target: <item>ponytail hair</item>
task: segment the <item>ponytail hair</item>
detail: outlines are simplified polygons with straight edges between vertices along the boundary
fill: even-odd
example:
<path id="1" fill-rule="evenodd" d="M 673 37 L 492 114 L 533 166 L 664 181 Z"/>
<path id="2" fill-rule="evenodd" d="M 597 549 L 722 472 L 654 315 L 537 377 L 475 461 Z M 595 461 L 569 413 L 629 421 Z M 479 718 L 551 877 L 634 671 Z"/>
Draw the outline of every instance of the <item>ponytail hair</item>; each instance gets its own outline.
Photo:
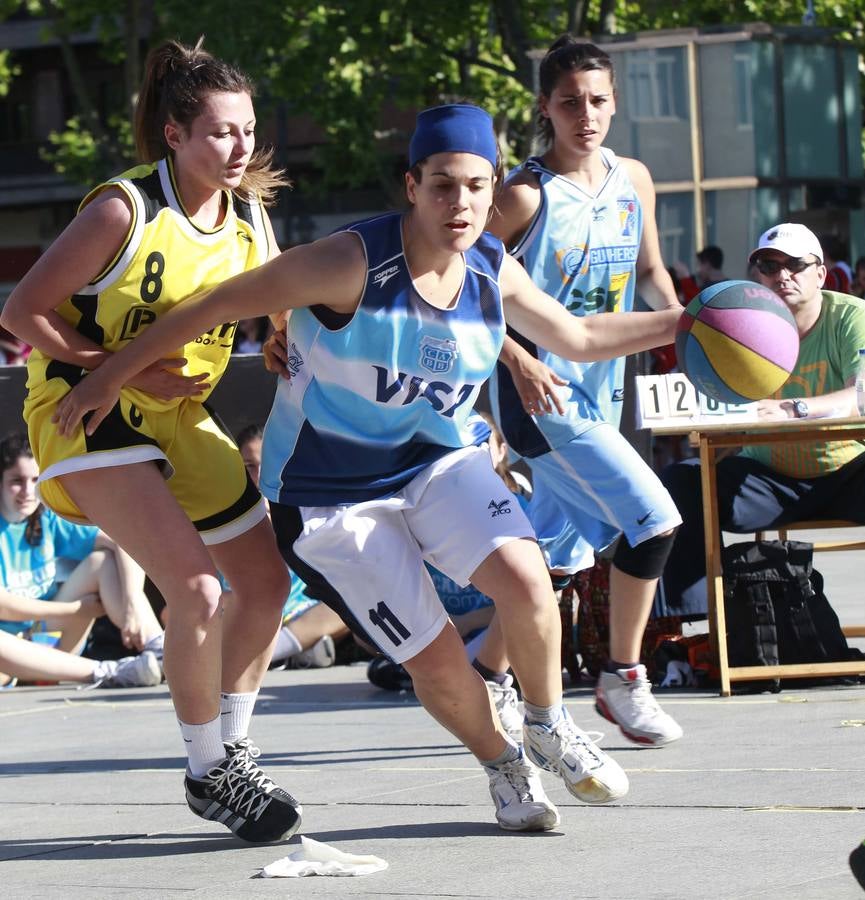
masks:
<path id="1" fill-rule="evenodd" d="M 254 98 L 255 88 L 251 79 L 239 69 L 213 56 L 203 49 L 203 36 L 191 47 L 173 39 L 152 50 L 146 60 L 144 78 L 137 99 L 134 118 L 134 135 L 138 158 L 145 163 L 154 162 L 172 154 L 164 135 L 165 126 L 170 120 L 187 129 L 201 112 L 203 102 L 212 93 L 245 93 Z M 277 189 L 291 184 L 283 171 L 272 167 L 272 150 L 256 149 L 252 154 L 237 192 L 244 200 L 260 197 L 265 206 L 274 203 Z"/>
<path id="2" fill-rule="evenodd" d="M 0 444 L 0 477 L 21 458 L 33 458 L 33 453 L 27 436 L 22 433 L 15 433 L 6 437 Z M 37 546 L 41 544 L 43 539 L 42 517 L 43 505 L 40 503 L 27 519 L 24 536 L 29 546 Z"/>
<path id="3" fill-rule="evenodd" d="M 564 72 L 601 70 L 608 73 L 614 94 L 616 90 L 615 72 L 612 61 L 608 54 L 593 44 L 578 39 L 570 34 L 562 34 L 550 47 L 539 66 L 539 85 L 541 95 L 549 99 L 560 77 Z M 553 127 L 549 119 L 543 116 L 539 112 L 537 118 L 538 129 L 547 143 L 551 144 L 554 137 Z"/>

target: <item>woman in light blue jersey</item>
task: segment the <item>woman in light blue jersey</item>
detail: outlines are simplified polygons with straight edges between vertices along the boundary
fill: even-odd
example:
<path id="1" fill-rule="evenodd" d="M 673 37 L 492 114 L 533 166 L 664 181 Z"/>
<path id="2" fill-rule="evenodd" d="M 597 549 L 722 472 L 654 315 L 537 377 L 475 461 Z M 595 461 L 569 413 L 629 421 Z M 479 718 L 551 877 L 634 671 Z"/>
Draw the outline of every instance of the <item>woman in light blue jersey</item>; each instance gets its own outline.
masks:
<path id="1" fill-rule="evenodd" d="M 604 716 L 617 724 L 628 738 L 642 745 L 658 746 L 681 738 L 682 728 L 656 704 L 638 653 L 655 590 L 680 519 L 675 505 L 653 472 L 618 431 L 624 388 L 624 358 L 577 363 L 517 328 L 507 339 L 491 389 L 493 411 L 510 447 L 525 458 L 532 471 L 534 492 L 530 515 L 554 578 L 566 577 L 592 564 L 595 553 L 619 539 L 612 564 L 610 598 L 610 660 L 598 683 L 596 708 Z M 616 105 L 614 70 L 609 56 L 598 48 L 565 35 L 554 43 L 540 65 L 539 125 L 549 147 L 542 156 L 530 158 L 508 177 L 489 229 L 500 237 L 539 287 L 556 298 L 562 310 L 576 321 L 588 322 L 600 314 L 632 311 L 636 290 L 653 309 L 675 309 L 680 306 L 661 258 L 654 213 L 655 195 L 650 173 L 639 160 L 619 158 L 603 145 Z"/>
<path id="2" fill-rule="evenodd" d="M 43 506 L 35 489 L 39 471 L 26 435 L 13 434 L 0 441 L 0 635 L 14 636 L 15 644 L 4 638 L 0 651 L 0 687 L 13 676 L 96 681 L 117 674 L 115 666 L 97 666 L 93 661 L 71 662 L 81 651 L 94 619 L 107 614 L 120 631 L 125 647 L 144 651 L 141 656 L 128 658 L 115 684 L 158 684 L 161 680 L 162 630 L 144 594 L 144 573 L 114 541 L 94 527 L 68 523 Z M 23 644 L 46 636 L 39 632 L 60 632 L 58 656 Z M 33 670 L 26 669 L 28 662 L 34 662 Z"/>
<path id="3" fill-rule="evenodd" d="M 69 393 L 56 419 L 61 432 L 75 432 L 87 410 L 96 410 L 84 429 L 91 434 L 114 405 L 126 372 L 138 370 L 163 348 L 205 331 L 210 323 L 290 309 L 286 362 L 292 378 L 281 382 L 265 431 L 261 482 L 284 555 L 319 598 L 327 600 L 353 629 L 407 668 L 423 706 L 474 753 L 487 770 L 498 823 L 508 830 L 548 830 L 560 821 L 531 762 L 561 775 L 570 793 L 587 803 L 603 803 L 625 795 L 629 784 L 623 771 L 576 727 L 562 704 L 559 615 L 544 563 L 525 515 L 493 468 L 485 445 L 468 423 L 473 401 L 501 351 L 505 319 L 565 357 L 600 359 L 668 342 L 678 319 L 676 310 L 577 320 L 539 290 L 498 239 L 484 233 L 497 180 L 498 150 L 490 116 L 476 107 L 460 103 L 419 113 L 405 181 L 410 211 L 378 216 L 309 245 L 292 248 L 259 269 L 179 305 Z M 460 639 L 439 601 L 423 563 L 427 561 L 460 584 L 472 583 L 496 603 L 507 647 L 526 702 L 525 751 L 501 732 L 482 678 L 471 668 Z"/>

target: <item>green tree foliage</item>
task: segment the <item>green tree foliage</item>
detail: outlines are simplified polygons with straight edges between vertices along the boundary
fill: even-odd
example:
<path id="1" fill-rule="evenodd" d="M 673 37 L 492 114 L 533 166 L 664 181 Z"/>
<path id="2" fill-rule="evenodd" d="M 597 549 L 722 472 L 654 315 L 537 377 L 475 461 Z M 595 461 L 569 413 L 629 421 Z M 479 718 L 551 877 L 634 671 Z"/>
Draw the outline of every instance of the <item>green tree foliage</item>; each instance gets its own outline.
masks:
<path id="1" fill-rule="evenodd" d="M 50 133 L 49 144 L 40 151 L 41 156 L 51 162 L 56 170 L 74 181 L 84 184 L 128 166 L 133 157 L 130 117 L 139 76 L 138 66 L 142 12 L 140 0 L 28 0 L 24 5 L 31 15 L 42 19 L 44 38 L 58 42 L 65 72 L 75 98 L 78 114 L 68 121 L 64 130 Z M 120 108 L 110 113 L 105 121 L 99 115 L 87 86 L 78 54 L 71 37 L 77 33 L 93 31 L 98 37 L 101 54 L 106 61 L 123 64 L 123 98 Z M 6 15 L 20 8 L 21 4 L 1 0 L 0 13 Z M 3 83 L 0 69 L 0 93 Z"/>
<path id="2" fill-rule="evenodd" d="M 545 0 L 437 0 L 433 4 L 411 0 L 353 0 L 349 3 L 308 0 L 213 0 L 205 4 L 193 0 L 28 0 L 28 9 L 46 17 L 46 30 L 58 39 L 80 112 L 64 133 L 53 136 L 50 154 L 57 167 L 67 172 L 113 169 L 132 152 L 128 134 L 115 126 L 127 117 L 139 75 L 143 21 L 151 44 L 170 36 L 192 43 L 203 33 L 209 50 L 241 65 L 260 85 L 259 111 L 265 115 L 278 102 L 287 115 L 309 115 L 327 139 L 316 152 L 326 188 L 391 183 L 412 123 L 409 109 L 462 98 L 478 102 L 493 113 L 504 151 L 512 160 L 526 153 L 535 90 L 532 51 L 544 48 L 565 29 L 586 36 L 604 31 L 628 31 L 758 21 L 790 25 L 801 24 L 806 0 L 574 0 L 568 3 Z M 79 73 L 70 33 L 96 29 L 106 58 L 124 63 L 125 109 L 118 109 L 112 123 L 99 121 Z M 847 38 L 862 44 L 865 0 L 814 0 L 818 25 L 841 29 Z M 14 72 L 15 60 L 0 54 L 0 93 Z M 21 4 L 0 0 L 0 18 Z"/>

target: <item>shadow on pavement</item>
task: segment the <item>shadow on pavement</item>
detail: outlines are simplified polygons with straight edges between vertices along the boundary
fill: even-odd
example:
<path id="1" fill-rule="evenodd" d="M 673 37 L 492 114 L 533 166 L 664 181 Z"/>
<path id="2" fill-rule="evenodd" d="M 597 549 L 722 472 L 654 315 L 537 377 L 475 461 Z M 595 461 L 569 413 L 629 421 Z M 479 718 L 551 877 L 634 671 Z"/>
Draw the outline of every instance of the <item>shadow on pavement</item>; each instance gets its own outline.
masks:
<path id="1" fill-rule="evenodd" d="M 2 845 L 4 859 L 44 861 L 46 857 L 85 860 L 162 857 L 208 853 L 218 851 L 270 848 L 276 859 L 295 851 L 299 845 L 299 836 L 287 843 L 267 845 L 247 844 L 229 834 L 212 836 L 201 833 L 161 833 L 153 835 L 132 834 L 128 836 L 96 835 L 38 840 L 4 841 Z M 501 831 L 494 822 L 441 822 L 409 823 L 315 832 L 307 836 L 323 842 L 401 840 L 442 839 L 477 837 L 527 837 L 524 833 Z M 561 830 L 530 834 L 533 839 L 563 837 Z"/>

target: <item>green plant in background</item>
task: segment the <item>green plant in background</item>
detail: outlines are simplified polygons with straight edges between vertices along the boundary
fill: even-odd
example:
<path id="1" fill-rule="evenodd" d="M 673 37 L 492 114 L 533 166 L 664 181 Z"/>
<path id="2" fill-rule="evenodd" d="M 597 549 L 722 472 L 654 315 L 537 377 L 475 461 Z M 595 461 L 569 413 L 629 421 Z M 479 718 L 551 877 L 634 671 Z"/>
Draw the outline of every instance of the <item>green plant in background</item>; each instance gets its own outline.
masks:
<path id="1" fill-rule="evenodd" d="M 354 0 L 350 3 L 307 0 L 246 0 L 240 8 L 233 0 L 77 0 L 27 0 L 26 9 L 44 19 L 45 34 L 57 42 L 78 112 L 63 131 L 53 134 L 43 156 L 68 177 L 91 183 L 128 165 L 133 156 L 128 123 L 146 47 L 172 36 L 191 43 L 204 33 L 207 48 L 248 70 L 260 85 L 259 117 L 263 122 L 278 105 L 281 115 L 308 117 L 327 139 L 314 152 L 321 190 L 376 186 L 395 191 L 414 108 L 462 98 L 476 102 L 492 112 L 506 159 L 513 163 L 529 150 L 535 86 L 532 52 L 544 48 L 563 30 L 585 35 L 662 28 L 758 21 L 799 25 L 806 5 L 800 0 L 576 0 L 566 3 L 543 0 L 444 0 L 420 4 L 413 0 Z M 122 66 L 122 85 L 117 86 L 114 109 L 100 115 L 89 95 L 72 34 L 96 32 L 102 57 Z M 839 29 L 840 35 L 862 46 L 865 0 L 815 0 L 817 24 Z M 0 51 L 0 96 L 17 73 L 14 53 Z M 21 8 L 21 3 L 0 0 L 0 19 Z"/>

